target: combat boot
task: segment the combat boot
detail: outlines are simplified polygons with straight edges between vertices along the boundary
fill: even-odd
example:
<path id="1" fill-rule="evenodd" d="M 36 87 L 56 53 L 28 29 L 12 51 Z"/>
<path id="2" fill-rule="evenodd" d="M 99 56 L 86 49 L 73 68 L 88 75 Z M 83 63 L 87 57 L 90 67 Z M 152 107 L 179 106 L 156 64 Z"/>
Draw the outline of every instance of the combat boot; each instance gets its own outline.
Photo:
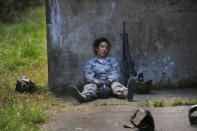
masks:
<path id="1" fill-rule="evenodd" d="M 127 96 L 128 101 L 132 101 L 133 99 L 134 94 L 136 89 L 136 80 L 135 79 L 131 77 L 128 81 L 127 87 L 128 91 Z"/>
<path id="2" fill-rule="evenodd" d="M 84 98 L 76 87 L 72 85 L 70 85 L 68 89 L 68 92 L 71 97 L 75 98 L 78 102 L 82 103 L 85 102 L 85 98 Z"/>

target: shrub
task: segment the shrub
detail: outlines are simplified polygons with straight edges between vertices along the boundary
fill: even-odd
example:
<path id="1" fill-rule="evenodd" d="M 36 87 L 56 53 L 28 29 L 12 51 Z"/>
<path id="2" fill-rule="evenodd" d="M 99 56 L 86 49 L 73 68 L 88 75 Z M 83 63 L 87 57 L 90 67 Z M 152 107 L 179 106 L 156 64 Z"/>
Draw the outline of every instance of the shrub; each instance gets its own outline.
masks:
<path id="1" fill-rule="evenodd" d="M 45 0 L 0 0 L 0 22 L 10 22 L 16 19 L 17 19 L 17 17 L 21 16 L 21 12 L 23 12 L 27 9 L 31 7 L 35 7 L 38 6 L 43 5 L 44 1 Z"/>

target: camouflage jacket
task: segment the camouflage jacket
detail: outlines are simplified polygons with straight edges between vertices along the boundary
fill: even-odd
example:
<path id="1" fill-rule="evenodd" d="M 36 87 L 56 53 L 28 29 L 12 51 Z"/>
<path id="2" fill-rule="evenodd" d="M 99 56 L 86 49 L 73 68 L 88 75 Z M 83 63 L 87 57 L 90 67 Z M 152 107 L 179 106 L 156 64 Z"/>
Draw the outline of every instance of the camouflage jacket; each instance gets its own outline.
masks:
<path id="1" fill-rule="evenodd" d="M 84 67 L 85 77 L 87 82 L 96 83 L 94 84 L 110 82 L 112 83 L 114 81 L 119 81 L 119 67 L 118 63 L 116 59 L 112 57 L 107 57 L 103 59 L 99 59 L 98 57 L 95 57 L 89 60 L 88 60 Z"/>

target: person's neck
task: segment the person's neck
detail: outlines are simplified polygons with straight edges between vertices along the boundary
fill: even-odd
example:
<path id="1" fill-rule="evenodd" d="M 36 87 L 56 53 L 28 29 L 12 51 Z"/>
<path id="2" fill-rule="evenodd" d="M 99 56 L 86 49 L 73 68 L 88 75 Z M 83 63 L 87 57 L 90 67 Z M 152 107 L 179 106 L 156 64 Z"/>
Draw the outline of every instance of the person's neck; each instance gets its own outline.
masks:
<path id="1" fill-rule="evenodd" d="M 98 59 L 105 59 L 107 57 L 103 57 L 97 56 Z"/>

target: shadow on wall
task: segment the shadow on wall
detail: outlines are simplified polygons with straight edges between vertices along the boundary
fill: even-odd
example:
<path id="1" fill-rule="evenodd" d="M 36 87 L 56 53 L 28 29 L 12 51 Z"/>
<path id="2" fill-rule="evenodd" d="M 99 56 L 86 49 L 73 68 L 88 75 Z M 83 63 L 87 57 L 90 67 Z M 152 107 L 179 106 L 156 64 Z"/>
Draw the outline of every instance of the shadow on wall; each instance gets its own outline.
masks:
<path id="1" fill-rule="evenodd" d="M 196 88 L 197 86 L 197 76 L 195 76 L 191 78 L 181 79 L 175 84 L 174 84 L 170 78 L 169 78 L 165 80 L 161 80 L 153 85 L 153 88 L 158 89 L 173 88 Z"/>

